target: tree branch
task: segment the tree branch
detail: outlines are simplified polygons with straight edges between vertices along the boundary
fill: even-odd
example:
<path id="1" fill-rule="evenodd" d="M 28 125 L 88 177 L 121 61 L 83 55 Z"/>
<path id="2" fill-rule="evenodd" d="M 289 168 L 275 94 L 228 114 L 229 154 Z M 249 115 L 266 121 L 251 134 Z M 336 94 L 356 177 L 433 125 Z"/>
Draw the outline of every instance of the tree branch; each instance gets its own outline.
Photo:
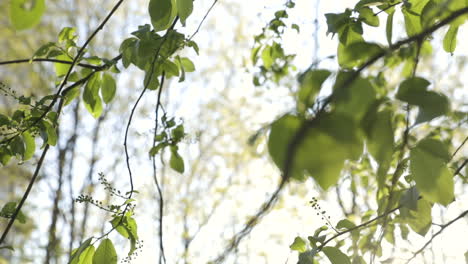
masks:
<path id="1" fill-rule="evenodd" d="M 21 59 L 5 61 L 0 61 L 0 65 L 18 64 L 22 63 L 39 62 L 49 62 L 65 64 L 72 64 L 72 61 L 68 61 L 56 59 L 46 58 L 34 58 L 32 59 Z M 82 67 L 91 69 L 96 70 L 100 68 L 100 66 L 98 66 L 87 64 L 79 63 L 75 65 L 77 65 Z"/>
<path id="2" fill-rule="evenodd" d="M 432 235 L 432 236 L 420 249 L 415 252 L 411 258 L 407 260 L 406 264 L 410 263 L 417 255 L 424 251 L 426 247 L 430 245 L 435 238 L 443 232 L 443 230 L 457 221 L 461 219 L 466 215 L 468 214 L 468 210 L 466 210 L 463 212 L 458 216 L 447 223 L 443 225 L 439 226 L 442 228 L 439 231 Z"/>

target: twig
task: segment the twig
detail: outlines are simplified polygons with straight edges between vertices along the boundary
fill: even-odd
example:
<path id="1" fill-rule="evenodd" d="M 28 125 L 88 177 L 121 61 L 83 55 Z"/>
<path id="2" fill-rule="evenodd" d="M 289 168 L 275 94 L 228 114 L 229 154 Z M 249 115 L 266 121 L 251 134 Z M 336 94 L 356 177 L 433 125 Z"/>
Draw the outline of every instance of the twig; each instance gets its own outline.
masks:
<path id="1" fill-rule="evenodd" d="M 159 263 L 162 264 L 163 262 L 166 263 L 165 253 L 164 253 L 163 230 L 163 223 L 164 203 L 164 199 L 161 187 L 157 177 L 156 165 L 156 161 L 154 155 L 152 158 L 153 174 L 153 178 L 158 192 L 159 198 L 159 242 L 160 250 Z M 161 78 L 160 85 L 158 93 L 157 98 L 155 113 L 155 119 L 154 136 L 158 135 L 157 134 L 158 128 L 158 124 L 159 108 L 161 104 L 161 96 L 164 82 L 165 78 L 165 72 L 163 72 Z M 156 143 L 153 137 L 153 146 L 154 148 Z"/>
<path id="2" fill-rule="evenodd" d="M 387 216 L 392 213 L 398 210 L 404 206 L 402 205 L 399 206 L 384 213 L 378 216 L 352 228 L 350 228 L 344 231 L 342 231 L 334 235 L 322 243 L 317 249 L 319 251 L 320 251 L 330 242 L 336 238 L 353 231 L 367 226 L 372 223 L 382 218 Z"/>
<path id="3" fill-rule="evenodd" d="M 36 58 L 32 59 L 21 59 L 5 61 L 1 61 L 0 64 L 1 65 L 17 64 L 21 63 L 38 62 L 51 62 L 65 64 L 72 64 L 72 61 L 68 61 L 56 59 L 46 58 Z M 100 66 L 91 65 L 87 64 L 79 63 L 75 65 L 77 65 L 82 67 L 96 70 L 100 68 Z"/>
<path id="4" fill-rule="evenodd" d="M 461 164 L 462 165 L 458 167 L 455 172 L 454 175 L 458 175 L 461 171 L 467 164 L 468 163 L 468 159 L 464 159 L 466 160 Z"/>
<path id="5" fill-rule="evenodd" d="M 432 236 L 420 249 L 415 252 L 411 258 L 407 260 L 406 264 L 410 263 L 417 255 L 424 251 L 427 246 L 431 244 L 434 239 L 443 232 L 443 230 L 457 221 L 461 219 L 466 215 L 468 214 L 468 210 L 466 210 L 463 212 L 458 216 L 447 223 L 443 225 L 439 226 L 442 228 L 439 231 L 432 235 Z"/>
<path id="6" fill-rule="evenodd" d="M 208 16 L 211 11 L 214 7 L 218 1 L 219 0 L 214 0 L 214 1 L 208 10 L 205 14 L 203 18 L 199 24 L 197 28 L 194 33 L 190 36 L 189 40 L 192 40 L 194 37 L 199 31 L 202 25 Z"/>
<path id="7" fill-rule="evenodd" d="M 454 152 L 451 157 L 451 161 L 455 156 L 461 149 L 466 143 L 468 140 L 468 135 L 464 140 Z"/>

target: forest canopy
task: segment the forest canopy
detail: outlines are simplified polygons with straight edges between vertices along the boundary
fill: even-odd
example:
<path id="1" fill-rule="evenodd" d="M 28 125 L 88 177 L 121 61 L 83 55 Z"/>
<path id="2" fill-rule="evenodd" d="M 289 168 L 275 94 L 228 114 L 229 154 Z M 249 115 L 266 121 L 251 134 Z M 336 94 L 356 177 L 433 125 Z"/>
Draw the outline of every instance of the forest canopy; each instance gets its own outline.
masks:
<path id="1" fill-rule="evenodd" d="M 463 79 L 467 72 L 466 28 L 468 0 L 359 0 L 334 2 L 295 0 L 259 1 L 251 4 L 228 0 L 185 0 L 99 1 L 82 1 L 8 0 L 0 3 L 0 45 L 3 51 L 0 58 L 0 263 L 286 263 L 312 264 L 415 263 L 468 263 L 467 222 L 468 147 L 468 91 Z"/>

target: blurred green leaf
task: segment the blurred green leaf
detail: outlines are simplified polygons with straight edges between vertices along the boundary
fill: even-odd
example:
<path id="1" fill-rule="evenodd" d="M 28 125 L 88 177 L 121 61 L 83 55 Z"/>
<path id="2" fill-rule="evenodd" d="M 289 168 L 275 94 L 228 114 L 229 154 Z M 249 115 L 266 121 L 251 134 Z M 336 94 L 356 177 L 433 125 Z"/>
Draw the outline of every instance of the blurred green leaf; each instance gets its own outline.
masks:
<path id="1" fill-rule="evenodd" d="M 418 142 L 418 143 L 415 147 L 411 149 L 410 156 L 410 167 L 412 176 L 416 183 L 417 188 L 425 199 L 432 202 L 439 203 L 446 206 L 452 202 L 454 198 L 454 185 L 453 174 L 448 168 L 447 163 L 452 158 L 445 143 L 433 138 L 426 138 Z"/>
<path id="2" fill-rule="evenodd" d="M 117 254 L 114 246 L 111 240 L 107 238 L 103 240 L 102 240 L 94 255 L 92 264 L 104 264 L 102 263 L 109 264 L 116 264 L 117 262 Z"/>
<path id="3" fill-rule="evenodd" d="M 324 247 L 322 250 L 325 254 L 332 264 L 351 264 L 351 262 L 348 256 L 347 256 L 343 253 L 337 248 L 333 247 Z"/>
<path id="4" fill-rule="evenodd" d="M 105 73 L 102 76 L 102 82 L 101 93 L 103 101 L 107 104 L 112 101 L 112 100 L 115 96 L 116 92 L 116 83 L 115 79 L 109 74 Z"/>
<path id="5" fill-rule="evenodd" d="M 189 17 L 193 10 L 193 0 L 177 0 L 177 4 L 178 14 L 180 18 L 182 24 L 185 26 L 186 20 Z"/>
<path id="6" fill-rule="evenodd" d="M 152 24 L 156 32 L 168 29 L 169 28 L 177 13 L 177 8 L 175 0 L 150 0 L 149 5 L 149 12 L 151 19 Z"/>
<path id="7" fill-rule="evenodd" d="M 298 237 L 297 236 L 294 240 L 294 242 L 290 245 L 290 249 L 296 251 L 300 252 L 301 253 L 306 251 L 307 249 L 306 243 L 302 238 Z"/>
<path id="8" fill-rule="evenodd" d="M 22 30 L 30 28 L 35 26 L 40 23 L 43 14 L 46 8 L 45 4 L 45 0 L 10 0 L 10 20 L 13 26 L 17 30 Z"/>

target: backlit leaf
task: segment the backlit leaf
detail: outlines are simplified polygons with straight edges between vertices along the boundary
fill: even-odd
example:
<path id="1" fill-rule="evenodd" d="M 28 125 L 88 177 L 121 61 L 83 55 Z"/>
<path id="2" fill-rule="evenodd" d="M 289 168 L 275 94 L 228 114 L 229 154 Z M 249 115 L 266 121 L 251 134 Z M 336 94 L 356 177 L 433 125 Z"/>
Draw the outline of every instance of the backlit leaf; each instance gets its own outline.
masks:
<path id="1" fill-rule="evenodd" d="M 28 160 L 33 157 L 35 150 L 36 146 L 35 143 L 35 139 L 28 131 L 24 132 L 22 136 L 25 144 L 25 149 L 23 158 L 24 160 Z"/>
<path id="2" fill-rule="evenodd" d="M 450 26 L 443 40 L 443 47 L 445 51 L 449 53 L 453 53 L 455 50 L 457 42 L 457 40 L 458 26 L 452 26 L 454 25 Z"/>
<path id="3" fill-rule="evenodd" d="M 374 13 L 371 8 L 367 7 L 362 7 L 364 8 L 359 9 L 359 18 L 363 20 L 362 21 L 370 26 L 377 27 L 379 26 L 379 17 L 376 15 Z"/>
<path id="4" fill-rule="evenodd" d="M 92 264 L 99 264 L 103 263 L 110 264 L 116 264 L 117 262 L 117 256 L 116 251 L 112 242 L 110 239 L 106 238 L 107 239 L 102 240 L 94 255 Z"/>
<path id="5" fill-rule="evenodd" d="M 71 259 L 70 260 L 70 264 L 78 264 L 80 260 L 81 255 L 88 247 L 91 244 L 92 238 L 88 238 L 88 239 L 81 243 L 79 248 L 73 250 Z"/>
<path id="6" fill-rule="evenodd" d="M 307 249 L 306 243 L 302 238 L 298 237 L 297 236 L 294 240 L 294 242 L 290 245 L 290 249 L 293 250 L 300 252 L 305 252 Z"/>
<path id="7" fill-rule="evenodd" d="M 170 167 L 176 171 L 180 173 L 184 173 L 184 162 L 182 158 L 177 151 L 177 149 L 173 148 L 171 148 Z"/>
<path id="8" fill-rule="evenodd" d="M 299 81 L 300 85 L 298 93 L 298 106 L 305 107 L 310 107 L 313 103 L 317 94 L 319 93 L 322 85 L 325 80 L 330 76 L 331 72 L 327 70 L 322 70 L 312 69 L 314 70 L 309 70 L 304 73 L 300 76 Z"/>
<path id="9" fill-rule="evenodd" d="M 446 206 L 452 202 L 454 198 L 454 187 L 453 174 L 448 168 L 447 164 L 451 157 L 447 147 L 445 144 L 437 139 L 431 138 L 425 138 L 418 143 L 410 152 L 410 167 L 412 176 L 416 183 L 417 188 L 425 199 L 432 202 L 439 203 Z"/>
<path id="10" fill-rule="evenodd" d="M 432 205 L 427 201 L 422 199 L 417 202 L 417 210 L 413 211 L 413 210 L 409 211 L 406 207 L 401 209 L 402 211 L 407 210 L 406 216 L 402 219 L 409 225 L 411 229 L 420 235 L 425 236 L 432 224 L 432 218 L 431 213 Z"/>
<path id="11" fill-rule="evenodd" d="M 22 30 L 30 28 L 35 26 L 39 23 L 44 12 L 46 8 L 45 4 L 45 0 L 10 0 L 10 19 L 13 26 L 16 30 Z"/>
<path id="12" fill-rule="evenodd" d="M 56 76 L 59 77 L 66 75 L 69 70 L 71 66 L 70 64 L 56 63 L 54 63 L 55 70 L 56 72 Z M 68 56 L 64 54 L 62 54 L 58 56 L 57 55 L 56 59 L 67 61 L 72 61 L 72 59 Z"/>
<path id="13" fill-rule="evenodd" d="M 351 262 L 348 256 L 341 252 L 338 248 L 334 247 L 324 247 L 322 250 L 330 261 L 331 263 L 332 264 L 351 264 Z"/>
<path id="14" fill-rule="evenodd" d="M 179 16 L 181 21 L 184 26 L 186 22 L 186 20 L 189 17 L 193 10 L 193 0 L 177 0 L 177 7 Z"/>
<path id="15" fill-rule="evenodd" d="M 116 84 L 115 80 L 110 74 L 104 73 L 102 76 L 102 82 L 101 93 L 103 101 L 107 104 L 108 103 L 115 97 L 116 91 Z"/>
<path id="16" fill-rule="evenodd" d="M 168 29 L 170 26 L 177 13 L 177 8 L 175 0 L 150 0 L 148 9 L 151 19 L 152 24 L 156 32 Z"/>

